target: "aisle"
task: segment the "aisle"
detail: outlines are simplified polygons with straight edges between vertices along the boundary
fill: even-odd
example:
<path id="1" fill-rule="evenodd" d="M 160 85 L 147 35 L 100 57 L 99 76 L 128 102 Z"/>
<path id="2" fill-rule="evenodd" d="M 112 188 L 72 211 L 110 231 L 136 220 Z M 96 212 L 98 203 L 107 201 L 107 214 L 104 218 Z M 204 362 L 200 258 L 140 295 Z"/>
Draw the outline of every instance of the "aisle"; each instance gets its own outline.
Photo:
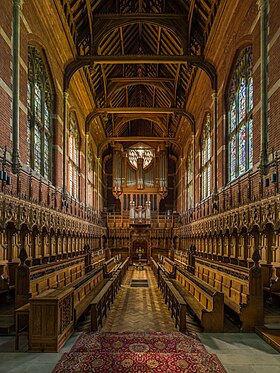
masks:
<path id="1" fill-rule="evenodd" d="M 133 268 L 129 267 L 120 290 L 110 311 L 101 331 L 104 332 L 143 332 L 162 331 L 171 332 L 176 331 L 174 324 L 170 316 L 170 313 L 157 286 L 156 280 L 150 268 L 150 267 L 140 271 Z M 146 279 L 149 287 L 142 287 Z"/>

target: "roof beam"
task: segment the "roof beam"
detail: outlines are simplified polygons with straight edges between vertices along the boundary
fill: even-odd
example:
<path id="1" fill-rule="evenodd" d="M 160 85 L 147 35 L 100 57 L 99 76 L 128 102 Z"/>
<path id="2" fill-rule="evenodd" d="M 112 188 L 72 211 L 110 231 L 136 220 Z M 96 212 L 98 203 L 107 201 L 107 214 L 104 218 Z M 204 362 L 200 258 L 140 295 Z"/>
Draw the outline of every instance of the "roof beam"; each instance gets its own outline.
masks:
<path id="1" fill-rule="evenodd" d="M 175 78 L 174 96 L 174 101 L 175 105 L 177 102 L 176 97 L 177 99 L 177 90 L 178 86 L 179 76 L 181 66 L 179 63 L 178 65 Z"/>
<path id="2" fill-rule="evenodd" d="M 151 114 L 173 114 L 173 113 L 177 114 L 181 114 L 185 112 L 184 110 L 177 108 L 169 108 L 163 107 L 165 108 L 153 107 L 108 107 L 104 108 L 97 108 L 95 109 L 95 113 L 99 115 L 100 114 L 108 113 L 113 114 L 136 114 L 140 113 Z"/>
<path id="3" fill-rule="evenodd" d="M 187 42 L 188 53 L 190 53 L 191 45 L 191 36 L 192 24 L 194 12 L 195 4 L 196 0 L 191 0 L 189 11 L 188 18 L 188 44 Z"/>
<path id="4" fill-rule="evenodd" d="M 134 116 L 137 114 L 145 115 L 158 116 L 159 114 L 163 114 L 167 115 L 172 114 L 182 116 L 186 118 L 191 126 L 193 133 L 195 130 L 195 123 L 193 115 L 189 112 L 179 108 L 153 107 L 108 107 L 104 108 L 97 108 L 87 116 L 86 121 L 86 127 L 88 131 L 90 124 L 95 118 L 109 114 L 122 114 L 123 118 L 125 116 L 129 118 L 132 114 Z"/>
<path id="5" fill-rule="evenodd" d="M 102 21 L 105 20 L 131 20 L 135 22 L 142 22 L 146 20 L 148 21 L 152 19 L 165 19 L 169 20 L 180 19 L 187 19 L 187 15 L 182 14 L 168 13 L 144 13 L 138 12 L 140 13 L 129 13 L 125 14 L 109 13 L 102 13 L 94 14 L 94 19 L 96 20 L 101 19 Z"/>
<path id="6" fill-rule="evenodd" d="M 204 59 L 203 56 L 175 55 L 128 55 L 124 56 L 116 55 L 108 55 L 104 56 L 98 55 L 92 56 L 81 56 L 69 63 L 66 67 L 64 77 L 64 90 L 67 92 L 71 78 L 76 71 L 83 67 L 87 65 L 100 64 L 141 64 L 183 64 L 194 65 L 200 68 L 206 72 L 210 79 L 213 90 L 217 91 L 217 76 L 215 67 L 209 62 Z"/>
<path id="7" fill-rule="evenodd" d="M 102 144 L 100 144 L 98 151 L 99 157 L 102 153 L 110 143 L 117 142 L 138 142 L 140 141 L 146 143 L 151 143 L 149 142 L 155 143 L 162 142 L 171 143 L 175 145 L 181 150 L 181 148 L 177 141 L 173 138 L 167 137 L 147 137 L 132 136 L 128 137 L 109 137 L 111 138 L 105 140 Z"/>
<path id="8" fill-rule="evenodd" d="M 147 81 L 139 79 L 135 81 L 131 82 L 129 78 L 126 82 L 125 78 L 124 78 L 122 83 L 117 83 L 111 86 L 108 91 L 107 102 L 109 103 L 110 101 L 116 93 L 125 88 L 127 88 L 131 86 L 145 85 L 153 87 L 154 90 L 159 89 L 165 92 L 168 96 L 171 103 L 173 102 L 173 92 L 171 89 L 158 79 L 156 80 L 158 81 L 151 80 Z"/>
<path id="9" fill-rule="evenodd" d="M 119 28 L 132 24 L 140 24 L 144 23 L 151 24 L 162 27 L 162 28 L 167 30 L 177 37 L 185 53 L 186 53 L 187 49 L 187 15 L 181 14 L 153 13 L 140 13 L 118 14 L 95 14 L 94 17 L 94 46 L 96 51 L 103 39 L 107 37 L 110 33 Z"/>
<path id="10" fill-rule="evenodd" d="M 161 37 L 162 32 L 162 28 L 160 27 L 158 28 L 157 43 L 157 49 L 156 54 L 159 55 L 160 53 Z M 155 106 L 156 102 L 156 88 L 154 85 L 153 94 L 153 106 Z M 159 74 L 159 65 L 157 65 L 157 78 Z"/>
<path id="11" fill-rule="evenodd" d="M 154 116 L 147 114 L 148 115 L 138 114 L 137 116 L 137 114 L 134 116 L 125 117 L 119 116 L 117 117 L 115 122 L 116 126 L 116 133 L 119 133 L 120 129 L 126 124 L 132 121 L 139 120 L 146 120 L 157 125 L 164 134 L 165 128 L 163 117 L 159 116 Z"/>
<path id="12" fill-rule="evenodd" d="M 90 0 L 86 0 L 87 15 L 88 17 L 90 36 L 90 52 L 92 55 L 94 47 L 93 32 L 93 23 L 92 12 L 91 7 Z"/>
<path id="13" fill-rule="evenodd" d="M 70 64 L 77 65 L 77 68 L 93 63 L 94 64 L 121 64 L 125 63 L 130 64 L 137 64 L 141 63 L 154 64 L 172 64 L 189 63 L 193 64 L 206 62 L 202 56 L 176 55 L 124 55 L 126 56 L 118 55 L 97 55 L 91 56 L 80 56 L 74 61 Z"/>
<path id="14" fill-rule="evenodd" d="M 160 77 L 161 78 L 155 77 L 111 77 L 113 78 L 108 78 L 107 80 L 114 83 L 130 83 L 145 84 L 143 85 L 150 83 L 163 83 L 161 82 L 168 83 L 174 83 L 174 78 Z"/>

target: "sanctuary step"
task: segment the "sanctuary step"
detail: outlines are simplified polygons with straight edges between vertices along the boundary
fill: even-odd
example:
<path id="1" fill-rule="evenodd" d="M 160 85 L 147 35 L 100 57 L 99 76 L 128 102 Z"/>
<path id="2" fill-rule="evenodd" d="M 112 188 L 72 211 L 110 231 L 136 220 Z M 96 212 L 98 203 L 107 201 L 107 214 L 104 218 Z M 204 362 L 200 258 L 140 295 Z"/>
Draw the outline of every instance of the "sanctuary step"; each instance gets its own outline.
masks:
<path id="1" fill-rule="evenodd" d="M 256 334 L 257 334 L 269 344 L 279 352 L 280 352 L 280 329 L 270 329 L 270 328 L 266 326 L 267 327 L 257 327 L 255 328 Z"/>

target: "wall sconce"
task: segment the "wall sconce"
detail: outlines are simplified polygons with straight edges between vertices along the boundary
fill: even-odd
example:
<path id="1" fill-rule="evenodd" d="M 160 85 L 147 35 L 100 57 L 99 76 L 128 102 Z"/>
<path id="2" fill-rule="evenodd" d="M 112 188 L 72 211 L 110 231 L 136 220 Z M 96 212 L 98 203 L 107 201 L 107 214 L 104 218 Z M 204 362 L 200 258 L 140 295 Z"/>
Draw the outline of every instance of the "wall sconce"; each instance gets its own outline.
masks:
<path id="1" fill-rule="evenodd" d="M 6 156 L 6 151 L 7 153 L 6 145 L 5 145 L 2 159 L 1 160 L 2 166 L 2 170 L 0 170 L 0 181 L 2 181 L 2 184 L 7 185 L 11 185 L 11 178 L 6 171 L 6 161 L 7 163 Z"/>

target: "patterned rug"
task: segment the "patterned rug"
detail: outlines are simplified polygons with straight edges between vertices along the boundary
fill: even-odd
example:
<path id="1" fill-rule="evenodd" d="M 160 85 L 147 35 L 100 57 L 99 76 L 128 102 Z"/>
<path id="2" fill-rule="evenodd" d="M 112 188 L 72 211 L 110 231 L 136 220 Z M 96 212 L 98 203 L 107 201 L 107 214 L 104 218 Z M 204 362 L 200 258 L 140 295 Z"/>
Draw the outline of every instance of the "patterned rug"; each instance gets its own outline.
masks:
<path id="1" fill-rule="evenodd" d="M 96 372 L 103 373 L 132 372 L 179 373 L 183 372 L 202 373 L 227 373 L 215 354 L 207 353 L 205 347 L 194 333 L 164 333 L 160 332 L 148 333 L 92 333 L 88 332 L 82 334 L 69 353 L 65 353 L 54 369 L 52 373 L 77 373 Z"/>
<path id="2" fill-rule="evenodd" d="M 107 352 L 141 352 L 141 348 L 145 352 L 162 352 L 166 353 L 181 352 L 195 353 L 206 352 L 206 349 L 197 336 L 193 333 L 182 333 L 174 332 L 166 333 L 162 332 L 144 333 L 106 333 L 98 332 L 94 333 L 90 332 L 86 332 L 81 335 L 72 348 L 70 352 L 90 352 L 94 351 Z"/>

